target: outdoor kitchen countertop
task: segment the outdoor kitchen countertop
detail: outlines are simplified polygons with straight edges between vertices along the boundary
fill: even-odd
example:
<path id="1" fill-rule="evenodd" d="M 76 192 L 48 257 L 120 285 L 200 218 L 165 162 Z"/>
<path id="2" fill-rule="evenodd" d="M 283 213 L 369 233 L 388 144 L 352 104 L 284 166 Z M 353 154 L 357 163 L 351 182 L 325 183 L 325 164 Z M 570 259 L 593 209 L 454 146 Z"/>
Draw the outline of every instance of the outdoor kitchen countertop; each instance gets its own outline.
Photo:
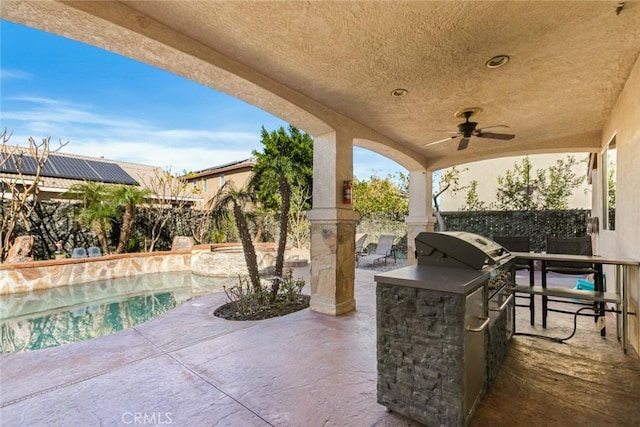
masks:
<path id="1" fill-rule="evenodd" d="M 378 284 L 388 284 L 425 289 L 458 294 L 466 294 L 473 291 L 488 281 L 490 272 L 479 270 L 447 267 L 416 265 L 409 266 L 373 276 L 375 280 Z"/>

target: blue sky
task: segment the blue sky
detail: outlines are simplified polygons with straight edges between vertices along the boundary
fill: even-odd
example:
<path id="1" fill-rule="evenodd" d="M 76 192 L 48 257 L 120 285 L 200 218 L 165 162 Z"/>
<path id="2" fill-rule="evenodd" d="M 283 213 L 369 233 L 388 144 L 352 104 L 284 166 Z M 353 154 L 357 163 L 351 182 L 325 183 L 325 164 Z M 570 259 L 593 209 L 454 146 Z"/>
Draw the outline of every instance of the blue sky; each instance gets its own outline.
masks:
<path id="1" fill-rule="evenodd" d="M 0 127 L 13 133 L 10 143 L 25 146 L 30 135 L 39 140 L 44 137 L 71 142 L 61 151 L 117 160 L 161 166 L 176 172 L 199 170 L 249 157 L 253 149 L 261 150 L 260 137 L 261 125 L 270 131 L 289 124 L 276 117 L 244 102 L 173 74 L 85 44 L 2 20 L 0 26 Z M 354 175 L 364 180 L 373 175 L 381 176 L 405 170 L 396 163 L 368 150 L 354 147 Z"/>

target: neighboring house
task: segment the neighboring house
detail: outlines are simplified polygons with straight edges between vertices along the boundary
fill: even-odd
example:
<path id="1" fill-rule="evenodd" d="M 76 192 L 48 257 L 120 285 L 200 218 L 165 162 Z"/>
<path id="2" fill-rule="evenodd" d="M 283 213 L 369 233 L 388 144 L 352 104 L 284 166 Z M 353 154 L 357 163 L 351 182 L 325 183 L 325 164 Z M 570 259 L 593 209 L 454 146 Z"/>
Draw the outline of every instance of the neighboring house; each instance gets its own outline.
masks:
<path id="1" fill-rule="evenodd" d="M 41 173 L 37 193 L 37 200 L 57 200 L 74 185 L 87 181 L 101 182 L 107 184 L 138 185 L 142 188 L 147 188 L 146 183 L 150 183 L 158 174 L 165 173 L 160 167 L 92 157 L 60 152 L 51 152 Z M 35 170 L 35 163 L 27 148 L 18 146 L 9 148 L 10 153 L 14 148 L 23 152 L 22 178 L 18 176 L 18 171 L 12 158 L 0 165 L 0 184 L 5 185 L 10 182 L 27 185 L 33 182 Z M 200 202 L 200 195 L 190 197 L 191 204 Z"/>
<path id="2" fill-rule="evenodd" d="M 479 200 L 488 205 L 496 200 L 498 184 L 497 180 L 498 176 L 505 176 L 507 170 L 513 170 L 515 165 L 521 163 L 523 156 L 516 156 L 488 160 L 458 165 L 457 168 L 460 172 L 460 178 L 459 183 L 460 187 L 466 187 L 474 180 L 478 181 L 477 191 Z M 573 193 L 569 198 L 568 203 L 570 209 L 591 209 L 592 200 L 591 187 L 588 177 L 588 153 L 575 153 L 574 156 L 578 162 L 572 170 L 579 176 L 585 176 L 584 183 L 578 188 Z M 442 194 L 439 200 L 441 211 L 458 211 L 465 205 L 468 189 L 464 189 L 454 194 L 450 189 Z M 559 154 L 528 155 L 532 165 L 532 177 L 538 169 L 545 169 L 555 164 L 557 160 L 566 158 L 567 153 Z M 438 181 L 439 177 L 434 177 L 434 184 Z M 444 169 L 439 173 L 445 173 L 449 169 Z"/>
<path id="3" fill-rule="evenodd" d="M 226 183 L 232 182 L 236 189 L 240 189 L 244 187 L 251 175 L 256 159 L 250 158 L 208 168 L 197 172 L 196 171 L 180 178 L 185 179 L 189 184 L 190 190 L 197 191 L 203 202 L 206 202 L 216 195 L 220 188 Z"/>

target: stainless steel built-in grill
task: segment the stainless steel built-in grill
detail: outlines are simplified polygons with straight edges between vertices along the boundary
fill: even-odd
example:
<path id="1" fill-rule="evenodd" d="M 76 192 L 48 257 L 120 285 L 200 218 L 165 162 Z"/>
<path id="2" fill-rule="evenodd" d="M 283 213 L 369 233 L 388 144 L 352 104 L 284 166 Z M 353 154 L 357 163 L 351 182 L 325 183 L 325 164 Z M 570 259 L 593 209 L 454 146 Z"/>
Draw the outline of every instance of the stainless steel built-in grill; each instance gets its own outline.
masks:
<path id="1" fill-rule="evenodd" d="M 511 258 L 510 253 L 503 247 L 497 243 L 479 235 L 467 232 L 457 231 L 453 232 L 427 232 L 419 233 L 415 240 L 416 246 L 416 257 L 419 265 L 436 265 L 453 267 L 472 268 L 478 270 L 482 269 L 486 266 L 496 265 Z"/>
<path id="2" fill-rule="evenodd" d="M 488 284 L 489 291 L 489 297 L 504 286 L 508 281 L 510 272 L 516 259 L 503 247 L 497 243 L 482 236 L 467 232 L 425 232 L 418 234 L 415 240 L 417 265 L 426 265 L 489 271 L 491 277 Z"/>
<path id="3" fill-rule="evenodd" d="M 493 381 L 499 367 L 506 356 L 507 347 L 514 330 L 514 297 L 507 287 L 512 281 L 512 270 L 516 259 L 501 245 L 480 235 L 466 232 L 423 232 L 416 237 L 416 257 L 418 265 L 448 267 L 455 269 L 470 269 L 490 273 L 485 286 L 467 296 L 465 315 L 465 342 L 472 353 L 481 354 L 484 358 L 470 358 L 465 359 L 467 380 L 466 389 L 467 409 L 471 409 L 482 389 Z M 481 334 L 487 327 L 487 337 Z"/>

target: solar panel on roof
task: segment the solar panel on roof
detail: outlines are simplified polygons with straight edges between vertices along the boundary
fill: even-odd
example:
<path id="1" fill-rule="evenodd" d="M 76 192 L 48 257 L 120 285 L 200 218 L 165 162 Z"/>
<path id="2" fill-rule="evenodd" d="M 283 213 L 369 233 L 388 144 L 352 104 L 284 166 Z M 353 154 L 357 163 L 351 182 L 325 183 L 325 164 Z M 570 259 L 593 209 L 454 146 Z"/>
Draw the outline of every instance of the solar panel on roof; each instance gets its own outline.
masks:
<path id="1" fill-rule="evenodd" d="M 52 177 L 94 181 L 109 183 L 113 183 L 133 185 L 138 185 L 137 181 L 122 169 L 118 164 L 104 161 L 88 160 L 58 155 L 50 154 L 46 163 L 40 175 L 44 177 Z M 36 171 L 36 161 L 31 155 L 23 155 L 21 156 L 10 156 L 8 160 L 0 166 L 0 171 L 8 173 L 18 173 L 19 169 L 24 175 L 33 175 Z"/>
<path id="2" fill-rule="evenodd" d="M 108 162 L 104 162 L 89 160 L 85 161 L 90 165 L 97 174 L 101 176 L 104 182 L 109 182 L 125 184 L 136 185 L 139 183 L 133 178 L 117 164 Z"/>
<path id="3" fill-rule="evenodd" d="M 49 157 L 49 162 L 56 168 L 57 177 L 84 180 L 99 181 L 99 176 L 85 166 L 83 159 L 69 158 L 61 156 L 53 156 L 55 155 Z"/>
<path id="4" fill-rule="evenodd" d="M 17 173 L 19 169 L 23 174 L 27 175 L 31 175 L 35 173 L 36 169 L 36 163 L 32 156 L 24 155 L 13 155 L 8 157 L 8 159 L 2 166 L 1 171 L 11 173 Z"/>

